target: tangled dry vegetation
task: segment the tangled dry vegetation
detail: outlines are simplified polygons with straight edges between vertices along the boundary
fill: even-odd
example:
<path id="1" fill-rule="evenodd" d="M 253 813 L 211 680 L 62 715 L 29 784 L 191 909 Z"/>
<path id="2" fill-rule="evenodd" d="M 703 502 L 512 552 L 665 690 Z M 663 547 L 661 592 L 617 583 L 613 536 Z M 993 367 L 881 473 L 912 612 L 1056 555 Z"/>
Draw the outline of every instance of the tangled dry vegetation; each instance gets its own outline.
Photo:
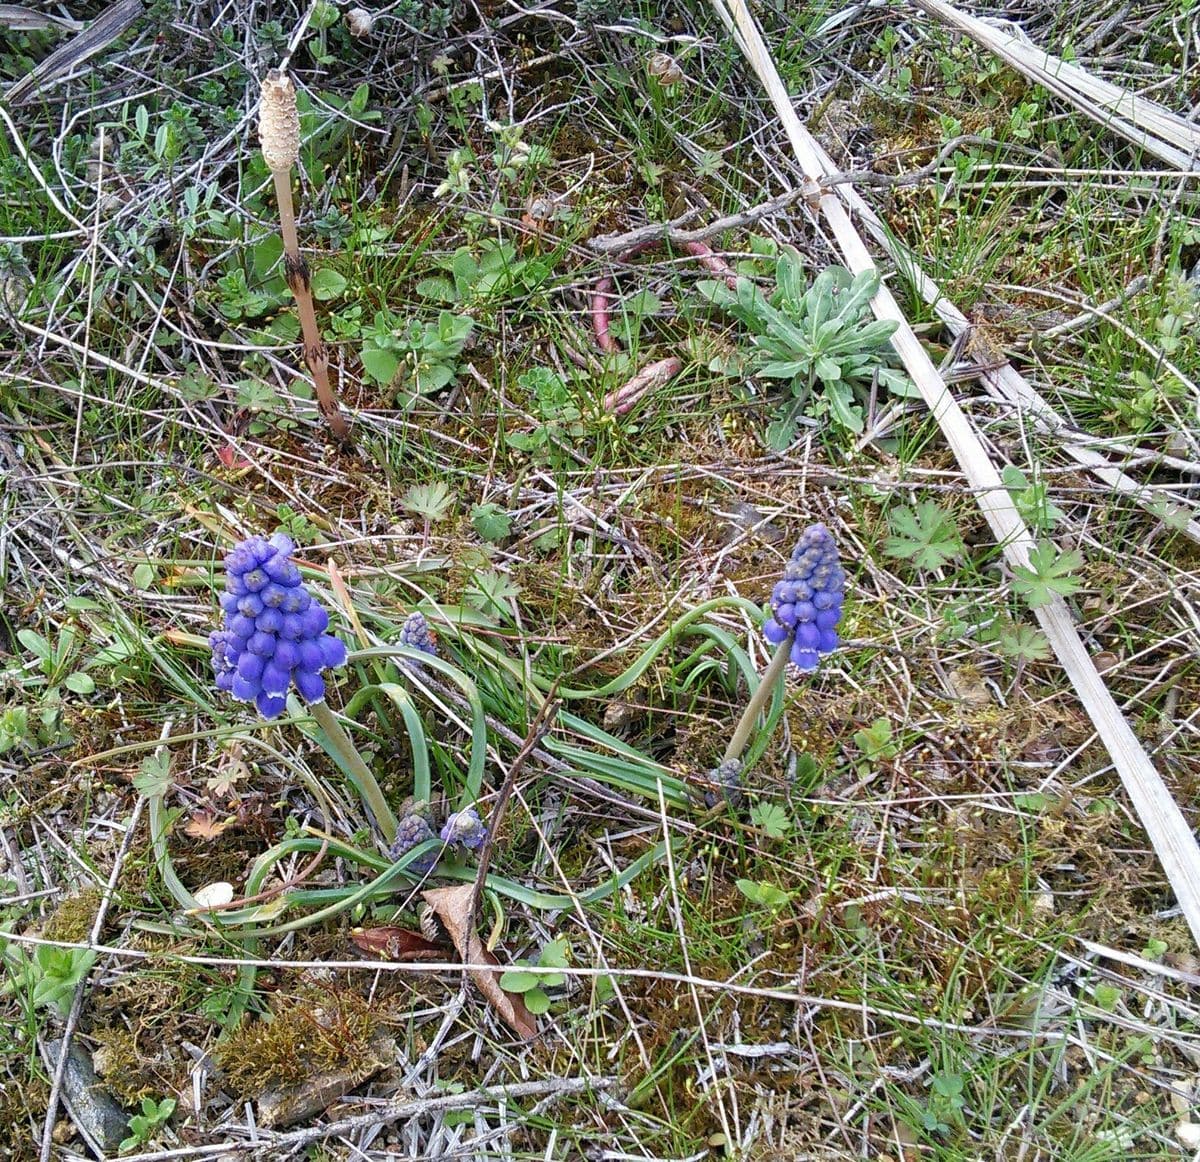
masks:
<path id="1" fill-rule="evenodd" d="M 1195 483 L 1200 473 L 1196 175 L 1130 144 L 916 4 L 791 3 L 756 12 L 796 109 L 827 153 L 970 324 L 958 337 L 881 248 L 874 257 L 1038 544 L 1029 569 L 1008 564 L 942 431 L 864 312 L 806 372 L 763 369 L 775 322 L 750 285 L 798 319 L 856 292 L 825 270 L 844 261 L 771 104 L 723 22 L 703 5 L 402 1 L 380 11 L 153 2 L 91 60 L 0 106 L 0 585 L 0 1158 L 187 1158 L 1109 1159 L 1191 1157 L 1200 1144 L 1196 943 L 1117 770 L 1034 614 L 1062 600 L 1097 670 L 1188 822 L 1200 787 Z M 213 689 L 207 651 L 222 555 L 239 539 L 284 529 L 357 659 L 331 691 L 396 813 L 424 774 L 437 801 L 477 787 L 494 832 L 479 935 L 511 974 L 485 998 L 413 882 L 394 878 L 321 735 L 298 722 L 265 725 Z M 832 529 L 851 579 L 840 651 L 790 686 L 774 732 L 755 741 L 740 803 L 703 797 L 768 654 L 756 614 L 804 526 Z M 1200 14 L 1191 0 L 1012 0 L 956 8 L 1015 21 L 1034 44 L 1193 117 Z M 298 92 L 302 146 L 293 184 L 301 245 L 349 441 L 334 438 L 317 408 L 281 257 L 275 188 L 254 136 L 260 80 L 286 60 Z M 11 84 L 70 38 L 73 29 L 5 11 L 0 73 Z M 378 657 L 413 609 L 425 610 L 464 685 Z M 1011 363 L 1063 422 L 996 393 L 986 374 Z M 638 228 L 666 222 L 703 235 L 643 248 Z M 538 1036 L 521 1040 L 503 1006 L 515 995 L 537 1015 Z M 1124 491 L 1077 454 L 1081 441 L 1135 483 Z M 243 928 L 204 909 L 228 885 Z"/>

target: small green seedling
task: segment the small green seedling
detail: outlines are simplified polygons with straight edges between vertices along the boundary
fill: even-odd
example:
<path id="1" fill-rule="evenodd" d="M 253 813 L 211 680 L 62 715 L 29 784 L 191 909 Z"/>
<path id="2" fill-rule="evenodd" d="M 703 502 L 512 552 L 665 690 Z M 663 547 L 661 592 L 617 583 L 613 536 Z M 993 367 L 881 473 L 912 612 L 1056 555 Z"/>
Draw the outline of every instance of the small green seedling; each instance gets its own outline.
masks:
<path id="1" fill-rule="evenodd" d="M 1039 533 L 1050 532 L 1066 515 L 1050 501 L 1047 487 L 1044 481 L 1036 479 L 1031 483 L 1023 472 L 1014 465 L 1007 465 L 1002 472 L 1002 480 L 1021 516 L 1034 531 Z"/>
<path id="2" fill-rule="evenodd" d="M 152 1097 L 144 1097 L 141 1103 L 141 1112 L 131 1118 L 128 1128 L 130 1133 L 120 1144 L 120 1152 L 126 1153 L 150 1143 L 156 1133 L 171 1117 L 176 1107 L 176 1099 L 166 1098 L 156 1102 Z"/>
<path id="3" fill-rule="evenodd" d="M 899 752 L 899 746 L 894 738 L 890 722 L 885 718 L 879 717 L 870 726 L 856 731 L 852 740 L 868 761 L 883 759 L 888 760 L 895 758 Z"/>
<path id="4" fill-rule="evenodd" d="M 565 981 L 565 975 L 557 972 L 545 973 L 523 972 L 516 968 L 503 973 L 499 982 L 502 988 L 509 992 L 522 995 L 527 1009 L 531 1014 L 538 1015 L 547 1012 L 552 1001 L 545 990 L 562 985 Z M 537 962 L 539 968 L 566 968 L 570 963 L 570 948 L 566 937 L 560 937 L 549 942 L 542 950 Z M 529 960 L 517 960 L 516 965 L 530 967 Z"/>
<path id="5" fill-rule="evenodd" d="M 925 1129 L 933 1133 L 944 1134 L 962 1121 L 962 1111 L 966 1104 L 964 1095 L 965 1079 L 959 1072 L 942 1071 L 933 1075 L 930 1081 L 930 1095 L 923 1119 Z"/>
<path id="6" fill-rule="evenodd" d="M 471 523 L 477 533 L 486 541 L 497 543 L 504 541 L 510 534 L 512 521 L 508 513 L 494 502 L 473 505 L 471 512 Z"/>
<path id="7" fill-rule="evenodd" d="M 78 985 L 85 979 L 96 959 L 96 951 L 84 948 L 62 948 L 49 945 L 38 945 L 30 965 L 33 984 L 33 1001 L 36 1006 L 52 1008 L 62 1017 L 66 1017 Z"/>
<path id="8" fill-rule="evenodd" d="M 506 432 L 504 438 L 507 445 L 520 451 L 539 456 L 549 456 L 557 445 L 572 446 L 585 435 L 585 429 L 577 396 L 561 375 L 549 368 L 534 366 L 517 377 L 516 385 L 533 397 L 527 406 L 539 423 L 533 430 Z"/>
<path id="9" fill-rule="evenodd" d="M 450 305 L 473 305 L 528 295 L 537 289 L 550 274 L 551 265 L 543 260 L 519 257 L 512 242 L 487 239 L 482 243 L 478 257 L 467 247 L 461 247 L 448 259 L 440 260 L 439 265 L 447 274 L 428 277 L 417 283 L 416 291 L 424 298 Z"/>
<path id="10" fill-rule="evenodd" d="M 757 881 L 746 879 L 738 879 L 735 884 L 739 890 L 750 902 L 774 912 L 778 911 L 787 905 L 793 897 L 793 893 L 784 890 L 775 885 L 765 881 Z"/>
<path id="11" fill-rule="evenodd" d="M 775 803 L 760 801 L 750 809 L 750 820 L 753 825 L 763 831 L 769 838 L 776 839 L 785 837 L 793 828 L 793 821 L 784 807 Z"/>
<path id="12" fill-rule="evenodd" d="M 377 383 L 392 389 L 401 397 L 409 399 L 441 390 L 456 380 L 461 370 L 459 358 L 474 328 L 473 319 L 442 310 L 435 321 L 426 323 L 413 319 L 400 322 L 388 311 L 378 311 L 375 317 L 373 327 L 367 331 L 360 357 L 365 373 Z"/>
<path id="13" fill-rule="evenodd" d="M 1069 597 L 1080 589 L 1082 585 L 1072 574 L 1085 563 L 1081 552 L 1074 550 L 1059 554 L 1054 545 L 1044 540 L 1029 552 L 1029 567 L 1019 566 L 1014 567 L 1013 589 L 1034 609 L 1050 603 L 1056 596 Z"/>

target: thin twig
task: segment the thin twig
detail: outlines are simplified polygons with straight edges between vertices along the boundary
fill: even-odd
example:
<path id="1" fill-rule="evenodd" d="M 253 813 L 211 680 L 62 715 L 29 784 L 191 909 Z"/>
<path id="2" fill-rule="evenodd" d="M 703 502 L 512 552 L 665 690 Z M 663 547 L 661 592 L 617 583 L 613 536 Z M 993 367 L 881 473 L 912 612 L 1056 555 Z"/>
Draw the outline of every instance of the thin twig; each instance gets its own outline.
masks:
<path id="1" fill-rule="evenodd" d="M 1148 284 L 1148 276 L 1140 275 L 1135 278 L 1116 296 L 1094 307 L 1090 305 L 1085 306 L 1079 314 L 1066 321 L 1041 331 L 1036 338 L 1042 341 L 1057 339 L 1063 336 L 1077 333 L 1095 326 L 1105 314 L 1118 308 L 1131 298 L 1140 293 Z"/>
<path id="2" fill-rule="evenodd" d="M 552 725 L 559 703 L 555 696 L 556 682 L 539 707 L 519 750 L 509 766 L 490 817 L 485 840 L 480 852 L 471 905 L 466 924 L 466 931 L 473 931 L 481 897 L 497 835 L 514 788 L 517 777 Z"/>
<path id="3" fill-rule="evenodd" d="M 531 1097 L 568 1095 L 594 1089 L 605 1089 L 616 1085 L 616 1079 L 601 1077 L 577 1077 L 518 1083 L 435 1097 L 421 1098 L 379 1107 L 368 1113 L 267 1138 L 259 1132 L 258 1139 L 129 1155 L 122 1162 L 162 1162 L 254 1151 L 274 1159 L 315 1142 L 389 1124 L 397 1121 L 465 1108 L 477 1108 L 492 1101 L 501 1103 Z"/>
<path id="4" fill-rule="evenodd" d="M 142 12 L 142 0 L 116 0 L 89 25 L 47 56 L 23 77 L 9 87 L 6 97 L 10 105 L 18 105 L 55 80 L 65 76 L 88 59 L 104 50 L 138 19 Z"/>
<path id="5" fill-rule="evenodd" d="M 728 230 L 743 229 L 787 209 L 797 202 L 810 197 L 819 192 L 815 186 L 805 185 L 742 212 L 717 219 L 708 225 L 689 230 L 681 229 L 683 225 L 695 217 L 694 210 L 666 223 L 647 225 L 619 235 L 605 235 L 592 239 L 588 244 L 590 250 L 603 255 L 613 255 L 654 242 L 665 241 L 675 246 L 708 241 Z M 820 176 L 820 187 L 830 187 L 848 183 L 887 187 L 900 187 L 918 184 L 932 176 L 950 154 L 965 145 L 998 146 L 994 140 L 973 135 L 959 135 L 947 141 L 932 161 L 916 170 L 898 175 L 881 174 L 871 170 L 838 171 Z"/>

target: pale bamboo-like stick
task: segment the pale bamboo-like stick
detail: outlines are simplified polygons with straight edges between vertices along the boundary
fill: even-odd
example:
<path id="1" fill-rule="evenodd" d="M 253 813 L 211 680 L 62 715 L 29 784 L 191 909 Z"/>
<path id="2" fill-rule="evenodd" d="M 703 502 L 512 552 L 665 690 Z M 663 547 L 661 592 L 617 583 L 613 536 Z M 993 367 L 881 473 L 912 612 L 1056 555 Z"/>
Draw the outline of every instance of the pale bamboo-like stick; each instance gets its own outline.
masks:
<path id="1" fill-rule="evenodd" d="M 1161 105 L 1096 76 L 1081 67 L 1047 53 L 1019 35 L 1005 31 L 942 0 L 911 0 L 914 6 L 968 35 L 1029 79 L 1077 107 L 1089 117 L 1182 172 L 1200 172 L 1200 128 Z"/>
<path id="2" fill-rule="evenodd" d="M 1108 752 L 1173 889 L 1195 941 L 1200 945 L 1200 848 L 1179 807 L 1107 689 L 1084 646 L 1064 600 L 1058 596 L 1033 611 Z M 1009 566 L 1027 566 L 1034 541 L 973 428 L 929 359 L 886 285 L 882 285 L 871 305 L 877 317 L 898 323 L 892 343 L 951 447 Z M 819 185 L 824 169 L 816 143 L 800 121 L 745 0 L 711 0 L 716 11 L 730 28 L 770 97 L 811 188 L 810 205 L 823 215 L 851 272 L 874 269 L 873 260 L 836 193 Z"/>
<path id="3" fill-rule="evenodd" d="M 980 378 L 991 395 L 1028 416 L 1039 430 L 1058 439 L 1063 450 L 1108 487 L 1158 516 L 1164 490 L 1149 488 L 1128 474 L 1094 447 L 1088 436 L 1069 424 L 1015 367 L 1005 362 L 998 366 L 990 365 L 980 368 Z M 865 228 L 885 250 L 927 303 L 956 337 L 970 330 L 972 325 L 955 304 L 948 299 L 938 284 L 924 272 L 912 251 L 890 233 L 869 203 L 849 184 L 839 185 L 839 192 Z M 1200 544 L 1200 521 L 1189 518 L 1179 523 L 1179 531 Z M 822 164 L 831 172 L 837 167 L 819 143 L 814 142 L 814 148 Z M 1175 495 L 1173 499 L 1179 513 L 1188 505 L 1185 499 Z"/>
<path id="4" fill-rule="evenodd" d="M 300 135 L 295 89 L 286 73 L 271 71 L 261 85 L 259 130 L 263 157 L 272 173 L 279 211 L 286 281 L 294 296 L 303 334 L 305 359 L 312 376 L 319 409 L 334 435 L 341 441 L 349 440 L 350 429 L 330 385 L 328 356 L 317 322 L 311 290 L 309 268 L 300 251 L 291 191 L 291 170 L 299 155 Z"/>

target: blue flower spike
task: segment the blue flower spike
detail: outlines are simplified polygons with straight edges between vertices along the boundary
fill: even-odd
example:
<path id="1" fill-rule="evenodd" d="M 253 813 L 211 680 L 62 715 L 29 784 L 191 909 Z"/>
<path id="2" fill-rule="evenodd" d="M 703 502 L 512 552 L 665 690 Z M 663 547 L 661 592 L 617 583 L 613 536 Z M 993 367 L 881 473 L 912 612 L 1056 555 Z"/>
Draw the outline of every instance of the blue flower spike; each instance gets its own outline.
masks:
<path id="1" fill-rule="evenodd" d="M 417 610 L 407 616 L 401 628 L 399 638 L 400 645 L 423 652 L 434 657 L 438 656 L 436 638 L 431 629 L 425 616 Z"/>
<path id="2" fill-rule="evenodd" d="M 474 806 L 449 815 L 440 832 L 440 837 L 447 845 L 459 845 L 473 851 L 480 850 L 487 836 L 487 829 Z"/>
<path id="3" fill-rule="evenodd" d="M 395 839 L 389 849 L 389 855 L 394 859 L 398 859 L 426 840 L 434 839 L 435 835 L 425 817 L 418 813 L 414 812 L 402 817 L 397 827 Z M 409 866 L 414 873 L 426 875 L 432 871 L 438 860 L 438 852 L 430 851 L 412 862 Z"/>
<path id="4" fill-rule="evenodd" d="M 723 761 L 708 772 L 705 780 L 709 785 L 704 794 L 704 805 L 711 810 L 724 801 L 735 808 L 741 805 L 743 798 L 741 786 L 742 762 L 736 758 Z"/>
<path id="5" fill-rule="evenodd" d="M 300 572 L 290 559 L 296 545 L 282 532 L 268 539 L 254 536 L 240 543 L 225 557 L 226 589 L 219 599 L 224 615 L 224 627 L 209 636 L 217 688 L 240 700 L 253 703 L 265 719 L 277 718 L 285 709 L 287 692 L 294 685 L 303 701 L 312 704 L 324 700 L 325 687 L 322 670 L 343 667 L 347 657 L 345 644 L 327 632 L 329 616 L 302 584 Z"/>
<path id="6" fill-rule="evenodd" d="M 770 602 L 772 615 L 763 626 L 764 637 L 775 646 L 791 641 L 790 659 L 801 671 L 810 672 L 816 669 L 820 658 L 834 652 L 840 643 L 836 628 L 841 617 L 846 577 L 839 561 L 837 546 L 829 530 L 822 524 L 814 524 L 805 530 L 785 567 L 782 578 L 774 587 Z"/>

